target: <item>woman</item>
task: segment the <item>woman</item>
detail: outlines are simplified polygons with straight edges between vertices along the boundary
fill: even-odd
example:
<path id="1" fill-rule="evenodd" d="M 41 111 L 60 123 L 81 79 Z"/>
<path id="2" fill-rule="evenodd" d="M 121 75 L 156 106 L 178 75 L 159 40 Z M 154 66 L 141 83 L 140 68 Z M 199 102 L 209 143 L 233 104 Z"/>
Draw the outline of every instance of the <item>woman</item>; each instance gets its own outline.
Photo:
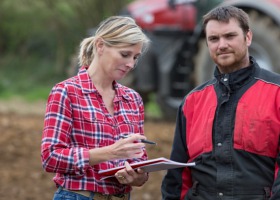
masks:
<path id="1" fill-rule="evenodd" d="M 135 91 L 116 82 L 121 79 L 134 68 L 140 56 L 147 48 L 149 40 L 136 24 L 134 20 L 128 17 L 114 16 L 107 19 L 101 23 L 94 36 L 84 39 L 81 44 L 79 58 L 81 66 L 78 75 L 55 85 L 51 92 L 47 103 L 41 149 L 41 156 L 44 169 L 48 172 L 56 173 L 54 180 L 58 189 L 54 196 L 54 200 L 69 199 L 129 199 L 129 194 L 133 186 L 142 186 L 148 179 L 148 174 L 140 170 L 134 171 L 129 164 L 136 162 L 146 160 L 147 156 L 144 144 L 138 141 L 145 138 L 143 129 L 144 121 L 144 109 L 142 99 Z M 113 178 L 103 180 L 97 171 L 125 165 L 124 169 L 118 171 Z"/>

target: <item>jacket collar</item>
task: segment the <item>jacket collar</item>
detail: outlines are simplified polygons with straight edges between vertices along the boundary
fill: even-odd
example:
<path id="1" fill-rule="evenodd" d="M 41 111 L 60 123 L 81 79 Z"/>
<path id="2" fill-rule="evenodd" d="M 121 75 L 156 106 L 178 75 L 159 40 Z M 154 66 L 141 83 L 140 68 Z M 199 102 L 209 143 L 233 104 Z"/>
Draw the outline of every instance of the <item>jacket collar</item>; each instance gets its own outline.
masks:
<path id="1" fill-rule="evenodd" d="M 250 65 L 247 67 L 246 67 L 234 72 L 226 74 L 221 74 L 219 71 L 217 67 L 216 68 L 215 70 L 214 75 L 218 82 L 226 86 L 230 91 L 234 91 L 240 88 L 244 85 L 251 81 L 254 78 L 254 74 L 255 72 L 259 67 L 254 58 L 250 56 Z"/>

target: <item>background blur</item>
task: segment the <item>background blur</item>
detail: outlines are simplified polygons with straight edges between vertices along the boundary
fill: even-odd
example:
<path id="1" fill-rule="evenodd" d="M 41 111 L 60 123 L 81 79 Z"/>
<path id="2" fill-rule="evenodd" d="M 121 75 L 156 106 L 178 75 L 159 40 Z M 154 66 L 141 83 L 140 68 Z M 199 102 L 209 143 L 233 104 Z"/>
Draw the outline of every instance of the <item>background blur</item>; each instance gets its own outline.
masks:
<path id="1" fill-rule="evenodd" d="M 44 172 L 41 166 L 40 155 L 40 146 L 44 115 L 45 103 L 52 86 L 68 77 L 70 66 L 73 66 L 73 58 L 82 39 L 87 36 L 88 29 L 94 27 L 103 19 L 111 15 L 118 14 L 123 7 L 130 0 L 4 0 L 0 0 L 0 128 L 1 132 L 0 143 L 0 199 L 41 200 L 51 200 L 56 189 L 52 180 L 53 174 Z M 163 157 L 169 157 L 173 127 L 173 123 L 165 123 L 156 119 L 146 120 L 146 134 L 149 139 L 157 141 L 159 145 L 155 147 L 147 147 L 150 158 Z M 143 187 L 133 189 L 132 200 L 160 199 L 160 188 L 161 180 L 165 171 L 151 173 L 149 181 Z M 166 139 L 161 140 L 158 134 Z"/>
<path id="2" fill-rule="evenodd" d="M 87 36 L 87 29 L 97 26 L 99 22 L 110 15 L 118 14 L 123 7 L 130 0 L 118 0 L 114 1 L 108 0 L 61 0 L 57 1 L 53 0 L 1 0 L 0 5 L 0 99 L 7 98 L 15 95 L 23 97 L 29 100 L 36 100 L 39 98 L 45 99 L 48 94 L 50 87 L 56 82 L 66 78 L 71 62 L 71 58 L 77 49 L 82 39 Z"/>
<path id="3" fill-rule="evenodd" d="M 40 148 L 46 100 L 52 87 L 59 82 L 77 73 L 77 53 L 80 43 L 84 38 L 89 36 L 89 30 L 97 26 L 100 21 L 112 15 L 125 14 L 131 14 L 152 41 L 151 47 L 143 59 L 139 60 L 138 67 L 126 77 L 124 84 L 132 87 L 140 93 L 145 103 L 145 134 L 149 139 L 157 142 L 157 146 L 147 145 L 148 154 L 150 159 L 160 157 L 169 158 L 173 139 L 174 125 L 178 106 L 184 97 L 195 85 L 200 84 L 212 77 L 215 66 L 210 57 L 202 30 L 199 25 L 201 18 L 205 12 L 222 2 L 236 5 L 244 10 L 249 14 L 253 33 L 253 42 L 249 49 L 250 54 L 256 58 L 261 67 L 280 73 L 280 0 L 164 0 L 140 0 L 123 8 L 133 0 L 0 0 L 0 128 L 1 132 L 0 143 L 0 199 L 41 200 L 51 200 L 56 189 L 52 180 L 53 174 L 44 172 L 42 168 L 40 157 Z M 150 179 L 144 186 L 133 189 L 131 200 L 161 200 L 160 189 L 162 179 L 166 171 L 150 172 Z"/>

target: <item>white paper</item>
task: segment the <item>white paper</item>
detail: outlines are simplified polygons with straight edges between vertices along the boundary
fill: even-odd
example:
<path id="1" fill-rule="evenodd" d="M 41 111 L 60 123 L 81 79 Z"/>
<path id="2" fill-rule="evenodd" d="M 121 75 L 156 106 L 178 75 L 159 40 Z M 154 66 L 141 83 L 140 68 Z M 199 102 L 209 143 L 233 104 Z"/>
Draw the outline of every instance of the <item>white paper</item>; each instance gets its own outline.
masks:
<path id="1" fill-rule="evenodd" d="M 163 170 L 179 168 L 193 166 L 195 166 L 195 162 L 186 163 L 176 162 L 162 157 L 154 159 L 153 159 L 140 162 L 134 163 L 130 165 L 133 169 L 137 169 L 139 168 L 145 171 L 146 172 L 151 172 Z M 122 167 L 118 167 L 105 170 L 100 170 L 98 173 L 105 176 L 100 179 L 102 180 L 107 178 L 114 177 L 114 174 L 121 169 L 125 168 L 125 166 L 120 166 Z"/>

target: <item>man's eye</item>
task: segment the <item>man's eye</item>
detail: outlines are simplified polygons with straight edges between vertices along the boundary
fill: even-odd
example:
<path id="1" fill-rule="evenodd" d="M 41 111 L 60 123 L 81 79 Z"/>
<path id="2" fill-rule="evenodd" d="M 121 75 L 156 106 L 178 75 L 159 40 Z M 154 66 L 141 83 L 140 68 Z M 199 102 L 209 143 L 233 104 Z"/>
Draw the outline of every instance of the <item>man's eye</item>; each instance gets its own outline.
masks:
<path id="1" fill-rule="evenodd" d="M 219 38 L 214 37 L 207 39 L 212 42 L 219 40 L 217 39 Z"/>
<path id="2" fill-rule="evenodd" d="M 234 37 L 236 35 L 227 35 L 228 40 L 229 39 Z"/>

